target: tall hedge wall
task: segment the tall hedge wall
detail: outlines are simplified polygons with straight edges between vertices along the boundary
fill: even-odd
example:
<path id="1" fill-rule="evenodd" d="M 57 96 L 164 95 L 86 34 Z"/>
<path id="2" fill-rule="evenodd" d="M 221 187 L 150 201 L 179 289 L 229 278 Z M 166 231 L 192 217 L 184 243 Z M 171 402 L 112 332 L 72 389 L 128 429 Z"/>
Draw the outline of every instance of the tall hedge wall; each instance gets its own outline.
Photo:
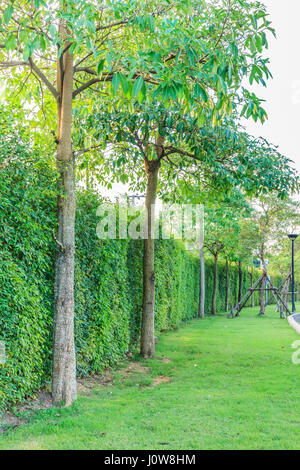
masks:
<path id="1" fill-rule="evenodd" d="M 5 365 L 0 365 L 0 409 L 21 400 L 50 379 L 53 299 L 53 264 L 55 248 L 51 233 L 55 225 L 55 172 L 49 166 L 49 162 L 40 162 L 32 152 L 28 153 L 28 144 L 12 141 L 7 152 L 7 143 L 0 147 L 0 338 L 6 344 L 7 360 Z M 76 295 L 75 327 L 78 374 L 83 375 L 102 371 L 104 367 L 117 364 L 127 351 L 135 349 L 138 344 L 141 313 L 142 289 L 142 241 L 112 240 L 100 241 L 96 236 L 96 210 L 100 199 L 96 194 L 79 192 L 76 227 Z M 181 244 L 173 240 L 156 241 L 156 333 L 176 327 L 184 320 L 197 316 L 199 290 L 199 259 L 187 252 Z M 223 288 L 225 268 L 220 262 L 219 273 L 218 311 L 224 310 L 225 292 Z M 206 308 L 209 313 L 212 288 L 212 264 L 208 260 L 206 268 L 207 289 L 206 296 Z M 237 294 L 237 271 L 234 267 L 231 271 L 231 298 Z M 250 277 L 245 274 L 244 290 L 250 284 Z"/>

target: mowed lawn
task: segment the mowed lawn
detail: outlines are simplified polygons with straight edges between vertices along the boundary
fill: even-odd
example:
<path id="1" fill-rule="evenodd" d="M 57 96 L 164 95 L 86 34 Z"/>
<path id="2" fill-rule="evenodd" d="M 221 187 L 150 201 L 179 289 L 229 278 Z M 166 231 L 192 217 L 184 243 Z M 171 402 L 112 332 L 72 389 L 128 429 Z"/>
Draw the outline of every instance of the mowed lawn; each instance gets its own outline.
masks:
<path id="1" fill-rule="evenodd" d="M 169 450 L 192 449 L 298 449 L 300 440 L 300 365 L 293 365 L 291 358 L 294 351 L 290 345 L 300 337 L 275 311 L 273 307 L 268 307 L 266 318 L 257 317 L 258 309 L 243 310 L 241 318 L 228 320 L 225 316 L 209 317 L 203 320 L 195 320 L 175 331 L 161 335 L 157 349 L 157 356 L 154 360 L 144 361 L 132 368 L 132 373 L 114 371 L 114 384 L 96 387 L 87 394 L 80 395 L 77 403 L 68 409 L 51 409 L 37 412 L 27 424 L 0 436 L 0 449 L 164 449 Z"/>

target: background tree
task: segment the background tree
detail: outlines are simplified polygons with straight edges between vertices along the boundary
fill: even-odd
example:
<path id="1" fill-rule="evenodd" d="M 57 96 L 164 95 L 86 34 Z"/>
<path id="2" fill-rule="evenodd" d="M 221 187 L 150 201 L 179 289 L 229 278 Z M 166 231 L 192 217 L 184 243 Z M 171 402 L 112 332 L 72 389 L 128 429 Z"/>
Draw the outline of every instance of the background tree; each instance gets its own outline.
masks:
<path id="1" fill-rule="evenodd" d="M 219 257 L 221 254 L 228 259 L 229 253 L 233 253 L 234 247 L 238 238 L 240 227 L 240 221 L 248 207 L 245 199 L 243 195 L 237 191 L 234 191 L 231 195 L 226 197 L 222 203 L 205 209 L 205 246 L 213 256 L 214 260 L 214 285 L 212 299 L 212 306 L 211 311 L 212 315 L 216 315 L 216 302 L 218 275 L 217 269 Z M 226 280 L 227 300 L 228 298 L 228 290 L 229 286 L 228 271 L 228 266 L 227 264 L 226 275 Z"/>
<path id="2" fill-rule="evenodd" d="M 296 226 L 299 224 L 299 204 L 291 199 L 290 198 L 282 200 L 277 197 L 275 193 L 271 193 L 253 201 L 254 210 L 251 217 L 251 222 L 258 227 L 258 234 L 255 236 L 257 241 L 258 251 L 258 256 L 261 262 L 262 269 L 263 273 L 267 273 L 268 267 L 266 263 L 266 255 L 270 249 L 274 249 L 281 240 L 287 237 L 288 233 Z M 265 288 L 262 284 L 260 298 L 260 315 L 265 315 Z"/>
<path id="3" fill-rule="evenodd" d="M 259 243 L 259 233 L 258 226 L 252 221 L 251 216 L 252 210 L 247 218 L 241 220 L 241 224 L 238 242 L 237 245 L 237 254 L 239 259 L 245 264 L 251 267 L 251 285 L 253 284 L 254 278 L 254 256 L 257 251 L 257 247 Z M 254 294 L 251 298 L 252 305 L 254 308 Z"/>

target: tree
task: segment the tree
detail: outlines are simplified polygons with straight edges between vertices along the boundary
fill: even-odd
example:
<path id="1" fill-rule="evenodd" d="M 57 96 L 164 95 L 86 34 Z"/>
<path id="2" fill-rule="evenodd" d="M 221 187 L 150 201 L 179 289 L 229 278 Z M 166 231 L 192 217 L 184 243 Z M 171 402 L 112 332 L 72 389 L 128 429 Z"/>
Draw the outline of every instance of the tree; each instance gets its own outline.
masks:
<path id="1" fill-rule="evenodd" d="M 247 214 L 246 218 L 241 220 L 239 236 L 236 244 L 236 248 L 233 257 L 240 263 L 244 263 L 251 266 L 251 284 L 253 284 L 253 278 L 254 266 L 253 259 L 255 252 L 257 248 L 259 236 L 258 229 L 257 225 L 250 219 L 253 209 Z M 254 296 L 251 296 L 252 306 L 254 306 Z M 241 294 L 239 294 L 239 303 L 241 299 Z"/>
<path id="2" fill-rule="evenodd" d="M 218 263 L 219 257 L 222 253 L 227 260 L 226 269 L 226 285 L 227 303 L 228 301 L 228 291 L 229 287 L 228 270 L 228 258 L 234 251 L 240 230 L 240 224 L 241 218 L 246 216 L 248 206 L 243 194 L 237 191 L 233 191 L 231 195 L 225 197 L 223 202 L 206 208 L 205 219 L 205 246 L 213 256 L 214 260 L 214 282 L 211 311 L 212 315 L 216 315 L 216 301 L 218 277 Z"/>
<path id="3" fill-rule="evenodd" d="M 72 146 L 72 129 L 74 108 L 81 109 L 76 100 L 84 93 L 86 106 L 92 102 L 94 92 L 100 97 L 111 89 L 113 93 L 122 82 L 123 93 L 141 97 L 146 94 L 148 83 L 156 87 L 157 98 L 182 93 L 191 94 L 197 87 L 199 100 L 208 97 L 205 89 L 200 86 L 200 68 L 207 67 L 204 77 L 212 72 L 213 64 L 207 60 L 211 57 L 205 52 L 208 34 L 210 40 L 214 39 L 214 48 L 216 55 L 222 44 L 223 33 L 220 35 L 220 24 L 228 12 L 216 7 L 208 8 L 220 20 L 210 35 L 204 28 L 204 38 L 198 38 L 194 33 L 202 22 L 207 10 L 196 16 L 202 1 L 187 2 L 182 0 L 141 2 L 137 0 L 101 3 L 83 0 L 61 0 L 55 3 L 48 0 L 1 0 L 0 51 L 0 65 L 6 85 L 7 99 L 16 102 L 29 101 L 33 107 L 39 106 L 38 118 L 46 117 L 46 123 L 53 131 L 57 149 L 56 160 L 59 177 L 57 251 L 55 282 L 55 310 L 53 344 L 53 369 L 52 392 L 54 401 L 69 405 L 76 397 L 76 365 L 74 343 L 74 267 L 75 180 L 74 153 Z M 262 28 L 256 24 L 252 27 L 262 43 L 266 29 L 271 29 L 263 14 L 261 20 L 266 25 Z M 193 79 L 191 88 L 187 73 L 187 56 L 193 64 Z M 215 72 L 216 86 L 222 87 L 225 71 Z M 255 62 L 262 73 L 268 73 L 266 64 L 258 58 Z M 249 6 L 247 26 L 256 7 Z M 241 58 L 237 49 L 235 63 L 240 63 Z M 232 81 L 237 73 L 234 63 L 232 69 Z M 229 106 L 228 100 L 224 98 L 223 106 Z M 259 106 L 255 110 L 258 117 Z M 236 12 L 230 16 L 235 18 Z"/>
<path id="4" fill-rule="evenodd" d="M 263 273 L 267 273 L 268 267 L 266 263 L 266 250 L 277 245 L 285 237 L 286 237 L 290 230 L 299 223 L 299 204 L 291 199 L 287 198 L 283 200 L 279 199 L 274 193 L 271 193 L 253 201 L 253 206 L 255 210 L 252 215 L 251 220 L 257 227 L 258 232 L 254 235 L 256 240 L 258 256 L 261 262 Z M 265 315 L 265 288 L 262 284 L 260 296 L 260 315 Z"/>
<path id="5" fill-rule="evenodd" d="M 245 200 L 245 205 L 243 213 L 241 217 L 237 228 L 234 232 L 230 234 L 230 239 L 226 245 L 226 254 L 230 261 L 236 263 L 238 270 L 238 302 L 240 302 L 242 298 L 243 282 L 243 276 L 242 265 L 248 265 L 248 266 L 252 264 L 252 256 L 253 248 L 251 245 L 251 234 L 253 237 L 253 228 L 247 224 L 248 219 L 251 213 L 251 208 Z M 253 280 L 253 272 L 251 275 Z"/>

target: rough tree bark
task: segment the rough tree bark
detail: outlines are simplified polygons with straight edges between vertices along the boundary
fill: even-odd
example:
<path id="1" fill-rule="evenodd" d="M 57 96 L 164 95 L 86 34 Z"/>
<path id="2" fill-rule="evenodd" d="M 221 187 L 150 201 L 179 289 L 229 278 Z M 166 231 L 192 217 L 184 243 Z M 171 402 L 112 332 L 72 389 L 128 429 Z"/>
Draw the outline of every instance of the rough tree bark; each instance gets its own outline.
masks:
<path id="1" fill-rule="evenodd" d="M 217 280 L 218 272 L 218 254 L 217 252 L 214 256 L 214 283 L 212 299 L 212 315 L 216 315 L 216 301 L 218 278 Z"/>
<path id="2" fill-rule="evenodd" d="M 146 358 L 150 358 L 154 356 L 155 352 L 154 329 L 155 286 L 154 257 L 154 236 L 155 214 L 155 205 L 156 201 L 158 177 L 161 159 L 163 154 L 163 148 L 164 138 L 159 135 L 156 141 L 156 160 L 149 160 L 146 156 L 144 161 L 147 178 L 147 186 L 145 207 L 146 209 L 146 226 L 144 243 L 143 264 L 143 306 L 141 330 L 140 351 L 141 355 Z"/>
<path id="3" fill-rule="evenodd" d="M 287 281 L 286 284 L 284 295 L 284 299 L 285 305 L 288 305 L 289 297 L 288 293 L 290 289 L 290 286 L 291 276 L 289 276 Z"/>
<path id="4" fill-rule="evenodd" d="M 265 314 L 265 281 L 266 283 L 265 278 L 264 278 L 261 284 L 260 295 L 260 310 L 259 315 L 264 316 Z"/>
<path id="5" fill-rule="evenodd" d="M 72 127 L 72 104 L 73 82 L 73 56 L 67 51 L 63 55 L 63 59 L 58 61 L 57 83 L 59 94 L 57 109 L 58 119 L 57 154 L 57 167 L 59 175 L 58 216 L 58 227 L 57 240 L 58 250 L 55 271 L 55 301 L 53 345 L 52 396 L 55 403 L 63 402 L 68 407 L 76 397 L 76 365 L 74 341 L 74 267 L 75 245 L 75 210 L 76 206 L 74 162 L 71 137 Z M 66 33 L 61 25 L 60 30 L 61 34 Z"/>
<path id="6" fill-rule="evenodd" d="M 199 307 L 198 314 L 200 318 L 204 318 L 205 314 L 205 258 L 204 249 L 203 246 L 200 250 L 200 281 L 199 302 Z"/>
<path id="7" fill-rule="evenodd" d="M 279 293 L 282 295 L 285 305 L 288 305 L 288 293 L 290 289 L 291 273 L 291 267 L 290 270 L 286 279 L 284 283 L 282 293 Z M 284 309 L 282 304 L 280 304 L 280 317 L 283 318 L 284 318 Z"/>
<path id="8" fill-rule="evenodd" d="M 239 281 L 238 288 L 238 301 L 240 304 L 240 302 L 242 298 L 242 264 L 240 260 L 238 263 L 238 277 Z"/>

